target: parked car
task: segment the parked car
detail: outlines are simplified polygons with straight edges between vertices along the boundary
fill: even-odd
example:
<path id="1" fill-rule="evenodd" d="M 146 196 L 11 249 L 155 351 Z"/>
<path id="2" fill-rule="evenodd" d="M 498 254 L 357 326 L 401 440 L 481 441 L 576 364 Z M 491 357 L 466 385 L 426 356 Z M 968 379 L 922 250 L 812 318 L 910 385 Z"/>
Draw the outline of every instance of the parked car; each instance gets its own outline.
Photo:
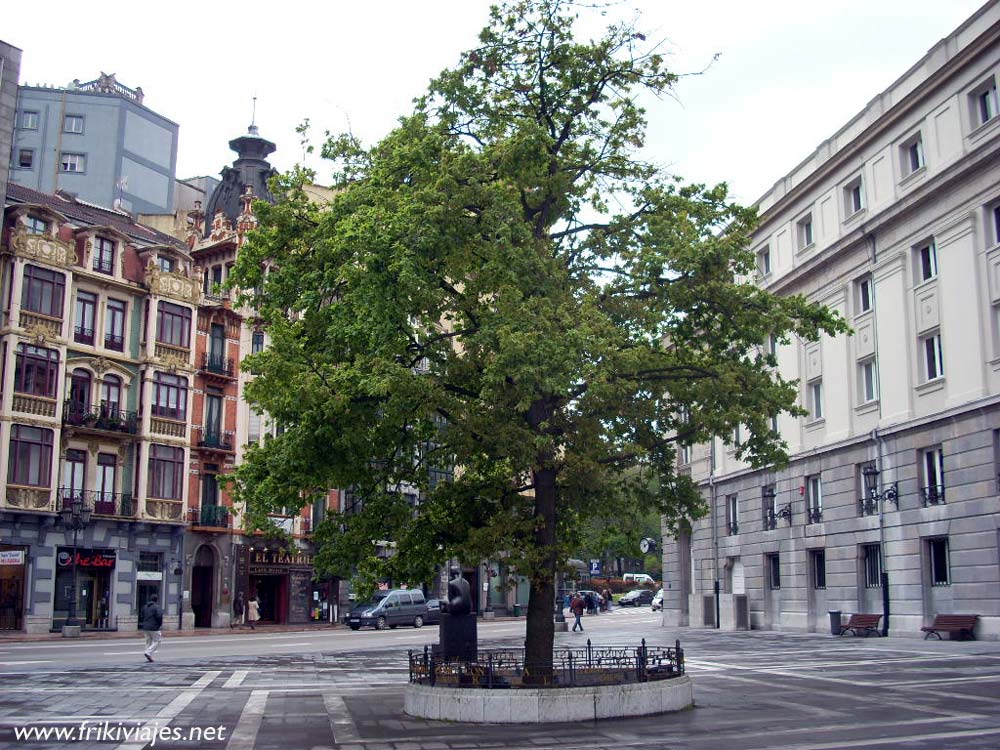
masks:
<path id="1" fill-rule="evenodd" d="M 661 611 L 663 606 L 663 590 L 661 587 L 656 593 L 653 598 L 651 602 L 651 607 L 652 611 Z"/>
<path id="2" fill-rule="evenodd" d="M 429 625 L 440 624 L 442 614 L 440 608 L 440 603 L 438 599 L 430 599 L 426 601 L 427 608 L 427 612 L 424 617 L 424 624 Z"/>
<path id="3" fill-rule="evenodd" d="M 623 576 L 623 581 L 627 583 L 632 582 L 639 584 L 655 584 L 655 580 L 650 575 L 643 573 L 625 573 Z"/>
<path id="4" fill-rule="evenodd" d="M 426 620 L 428 609 L 422 591 L 416 590 L 397 589 L 386 592 L 379 592 L 373 601 L 357 604 L 351 610 L 347 619 L 348 626 L 353 630 L 358 630 L 362 627 L 372 627 L 376 629 L 395 628 L 399 625 L 412 625 L 417 628 L 422 627 Z"/>
<path id="5" fill-rule="evenodd" d="M 636 589 L 623 594 L 618 601 L 619 606 L 643 606 L 651 604 L 654 597 L 654 593 L 647 589 Z"/>

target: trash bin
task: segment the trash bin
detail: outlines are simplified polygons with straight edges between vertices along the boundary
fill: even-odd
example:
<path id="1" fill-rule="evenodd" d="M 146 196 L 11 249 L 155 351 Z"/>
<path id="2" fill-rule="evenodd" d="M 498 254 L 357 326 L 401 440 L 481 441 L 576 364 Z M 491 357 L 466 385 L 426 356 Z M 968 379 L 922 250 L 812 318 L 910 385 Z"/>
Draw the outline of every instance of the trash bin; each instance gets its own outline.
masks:
<path id="1" fill-rule="evenodd" d="M 518 602 L 513 605 L 513 616 L 518 617 L 520 617 L 522 613 L 521 610 L 521 606 Z"/>
<path id="2" fill-rule="evenodd" d="M 831 634 L 837 636 L 841 634 L 842 628 L 841 611 L 829 611 L 830 620 Z"/>

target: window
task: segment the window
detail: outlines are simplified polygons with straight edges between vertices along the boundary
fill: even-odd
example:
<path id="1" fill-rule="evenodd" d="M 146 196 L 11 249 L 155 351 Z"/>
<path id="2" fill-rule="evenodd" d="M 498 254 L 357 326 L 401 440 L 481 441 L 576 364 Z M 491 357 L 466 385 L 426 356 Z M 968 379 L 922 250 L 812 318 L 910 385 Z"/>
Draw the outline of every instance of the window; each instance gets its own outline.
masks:
<path id="1" fill-rule="evenodd" d="M 205 409 L 204 438 L 205 442 L 210 442 L 217 445 L 221 440 L 221 435 L 223 412 L 223 397 L 221 393 L 217 391 L 214 393 L 207 393 L 205 399 Z"/>
<path id="2" fill-rule="evenodd" d="M 691 462 L 691 446 L 686 445 L 682 445 L 680 449 L 680 464 L 683 466 L 689 465 Z"/>
<path id="3" fill-rule="evenodd" d="M 211 361 L 217 365 L 221 365 L 225 364 L 226 346 L 226 339 L 225 326 L 221 324 L 211 323 L 209 342 L 209 353 Z"/>
<path id="4" fill-rule="evenodd" d="M 806 486 L 807 523 L 818 523 L 822 521 L 823 511 L 822 490 L 821 475 L 806 476 L 805 482 Z"/>
<path id="5" fill-rule="evenodd" d="M 115 244 L 112 240 L 102 237 L 96 237 L 93 261 L 93 270 L 104 274 L 113 275 L 114 271 L 114 262 Z"/>
<path id="6" fill-rule="evenodd" d="M 992 208 L 993 223 L 993 239 L 996 244 L 1000 244 L 1000 203 Z"/>
<path id="7" fill-rule="evenodd" d="M 29 215 L 26 220 L 26 229 L 28 234 L 33 235 L 43 235 L 47 233 L 49 229 L 49 225 L 47 221 L 37 217 Z"/>
<path id="8" fill-rule="evenodd" d="M 124 339 L 126 304 L 123 300 L 108 299 L 106 307 L 105 324 L 105 337 L 104 344 L 106 348 L 118 351 L 124 351 Z"/>
<path id="9" fill-rule="evenodd" d="M 121 379 L 117 376 L 109 374 L 105 375 L 101 383 L 101 392 L 100 397 L 102 410 L 107 416 L 118 417 L 120 412 L 122 383 Z"/>
<path id="10" fill-rule="evenodd" d="M 930 572 L 930 578 L 932 586 L 941 586 L 950 585 L 949 546 L 947 537 L 927 539 L 927 550 Z"/>
<path id="11" fill-rule="evenodd" d="M 262 419 L 261 414 L 257 412 L 250 406 L 248 416 L 248 444 L 257 444 L 260 440 L 262 428 Z"/>
<path id="12" fill-rule="evenodd" d="M 970 101 L 973 127 L 977 127 L 986 123 L 994 118 L 998 112 L 997 89 L 995 81 L 992 77 L 989 81 L 970 94 Z"/>
<path id="13" fill-rule="evenodd" d="M 857 314 L 859 315 L 871 311 L 874 304 L 874 293 L 873 280 L 870 274 L 863 277 L 855 282 L 856 290 Z"/>
<path id="14" fill-rule="evenodd" d="M 809 554 L 810 558 L 810 567 L 812 575 L 812 585 L 814 589 L 826 589 L 825 552 L 825 550 L 810 550 Z"/>
<path id="15" fill-rule="evenodd" d="M 254 330 L 252 336 L 251 349 L 251 353 L 256 354 L 262 352 L 264 348 L 264 332 L 260 330 Z"/>
<path id="16" fill-rule="evenodd" d="M 216 464 L 205 464 L 203 469 L 202 478 L 202 489 L 201 502 L 202 506 L 214 506 L 218 505 L 219 497 L 219 492 L 217 476 L 219 471 L 219 466 Z"/>
<path id="17" fill-rule="evenodd" d="M 64 118 L 64 125 L 63 132 L 65 133 L 82 134 L 84 130 L 84 117 L 81 115 L 67 114 Z"/>
<path id="18" fill-rule="evenodd" d="M 85 155 L 77 153 L 62 153 L 60 157 L 60 168 L 62 172 L 77 173 L 81 173 L 85 171 L 86 161 Z"/>
<path id="19" fill-rule="evenodd" d="M 859 516 L 869 516 L 878 515 L 879 511 L 879 500 L 870 496 L 868 492 L 867 485 L 864 473 L 867 468 L 876 468 L 876 463 L 868 461 L 856 465 L 855 475 L 856 485 L 856 489 L 859 500 Z"/>
<path id="20" fill-rule="evenodd" d="M 910 139 L 900 146 L 900 156 L 903 176 L 908 176 L 922 169 L 925 165 L 921 135 L 918 133 L 916 136 Z"/>
<path id="21" fill-rule="evenodd" d="M 943 363 L 942 345 L 940 333 L 936 333 L 922 339 L 922 346 L 924 362 L 924 369 L 925 383 L 944 376 Z"/>
<path id="22" fill-rule="evenodd" d="M 63 310 L 63 300 L 65 289 L 65 275 L 48 269 L 26 264 L 24 272 L 22 296 L 22 308 L 31 312 L 42 314 L 54 318 L 61 318 Z"/>
<path id="23" fill-rule="evenodd" d="M 868 545 L 862 545 L 862 555 L 864 564 L 865 584 L 865 588 L 881 588 L 882 584 L 882 568 L 881 549 L 878 544 L 870 544 Z"/>
<path id="24" fill-rule="evenodd" d="M 19 123 L 18 127 L 24 129 L 37 130 L 39 123 L 39 115 L 38 111 L 29 111 L 25 110 L 20 113 Z"/>
<path id="25" fill-rule="evenodd" d="M 97 467 L 96 490 L 98 494 L 98 501 L 102 503 L 113 503 L 116 486 L 117 464 L 117 457 L 115 454 L 99 453 L 97 457 Z"/>
<path id="26" fill-rule="evenodd" d="M 771 258 L 769 246 L 766 246 L 757 253 L 757 264 L 758 270 L 762 276 L 768 276 L 771 272 Z"/>
<path id="27" fill-rule="evenodd" d="M 175 259 L 171 257 L 163 255 L 159 255 L 157 258 L 157 263 L 161 272 L 171 273 L 175 271 L 176 265 Z"/>
<path id="28" fill-rule="evenodd" d="M 798 247 L 800 250 L 805 249 L 813 245 L 814 241 L 812 217 L 810 214 L 798 222 L 797 227 L 797 231 Z"/>
<path id="29" fill-rule="evenodd" d="M 149 462 L 149 496 L 154 498 L 171 499 L 178 500 L 182 499 L 182 484 L 184 476 L 184 452 L 183 448 L 151 444 Z"/>
<path id="30" fill-rule="evenodd" d="M 809 391 L 809 418 L 814 421 L 822 419 L 824 414 L 823 407 L 823 395 L 822 380 L 817 380 L 810 383 L 808 387 Z"/>
<path id="31" fill-rule="evenodd" d="M 773 333 L 768 336 L 767 346 L 768 354 L 772 356 L 776 356 L 778 349 L 778 343 L 777 336 Z"/>
<path id="32" fill-rule="evenodd" d="M 11 438 L 9 452 L 9 463 L 8 482 L 16 485 L 40 487 L 49 487 L 53 436 L 52 430 L 14 424 L 11 429 Z"/>
<path id="33" fill-rule="evenodd" d="M 765 529 L 775 529 L 777 521 L 775 488 L 774 485 L 764 485 L 761 490 L 762 498 L 762 516 L 763 524 Z"/>
<path id="34" fill-rule="evenodd" d="M 162 570 L 162 557 L 159 553 L 140 551 L 139 558 L 136 570 L 143 572 L 158 572 Z"/>
<path id="35" fill-rule="evenodd" d="M 152 415 L 179 421 L 186 421 L 187 391 L 187 381 L 184 377 L 162 372 L 155 372 L 153 382 L 153 392 Z"/>
<path id="36" fill-rule="evenodd" d="M 917 248 L 918 274 L 918 283 L 932 279 L 936 277 L 938 273 L 938 268 L 936 246 L 933 241 Z"/>
<path id="37" fill-rule="evenodd" d="M 921 467 L 922 491 L 925 507 L 930 505 L 945 504 L 945 490 L 943 478 L 944 469 L 943 460 L 943 451 L 940 445 L 921 451 Z"/>
<path id="38" fill-rule="evenodd" d="M 726 496 L 726 513 L 728 534 L 733 535 L 737 534 L 739 529 L 738 522 L 738 511 L 737 494 L 730 494 Z"/>
<path id="39" fill-rule="evenodd" d="M 864 207 L 864 199 L 862 182 L 859 177 L 844 187 L 844 194 L 845 216 L 850 217 L 862 210 Z"/>
<path id="40" fill-rule="evenodd" d="M 18 149 L 18 168 L 25 169 L 31 169 L 33 166 L 33 149 Z"/>
<path id="41" fill-rule="evenodd" d="M 83 419 L 90 412 L 92 379 L 90 373 L 86 370 L 81 368 L 74 370 L 70 378 L 70 387 L 68 403 L 67 407 L 71 418 L 78 421 Z"/>
<path id="42" fill-rule="evenodd" d="M 778 553 L 774 553 L 765 555 L 765 573 L 767 576 L 768 588 L 772 590 L 778 590 L 781 588 L 780 573 L 780 558 Z"/>
<path id="43" fill-rule="evenodd" d="M 735 448 L 739 448 L 743 443 L 742 436 L 741 425 L 737 424 L 733 429 L 732 434 L 732 444 Z"/>
<path id="44" fill-rule="evenodd" d="M 75 311 L 74 341 L 89 345 L 94 345 L 94 330 L 97 299 L 96 295 L 83 291 L 78 291 L 76 300 Z"/>
<path id="45" fill-rule="evenodd" d="M 178 347 L 189 348 L 190 340 L 191 310 L 188 308 L 162 301 L 158 305 L 157 330 L 156 341 Z"/>
<path id="46" fill-rule="evenodd" d="M 64 504 L 71 502 L 77 498 L 83 499 L 83 495 L 86 483 L 85 479 L 86 469 L 86 451 L 77 449 L 67 449 L 63 470 L 62 486 L 61 495 Z"/>
<path id="47" fill-rule="evenodd" d="M 55 398 L 59 371 L 59 354 L 57 350 L 46 349 L 23 343 L 18 343 L 16 351 L 14 382 L 14 391 L 18 393 L 51 398 Z"/>
<path id="48" fill-rule="evenodd" d="M 858 363 L 859 379 L 859 390 L 862 403 L 870 403 L 879 399 L 877 376 L 877 368 L 875 358 L 871 358 Z"/>

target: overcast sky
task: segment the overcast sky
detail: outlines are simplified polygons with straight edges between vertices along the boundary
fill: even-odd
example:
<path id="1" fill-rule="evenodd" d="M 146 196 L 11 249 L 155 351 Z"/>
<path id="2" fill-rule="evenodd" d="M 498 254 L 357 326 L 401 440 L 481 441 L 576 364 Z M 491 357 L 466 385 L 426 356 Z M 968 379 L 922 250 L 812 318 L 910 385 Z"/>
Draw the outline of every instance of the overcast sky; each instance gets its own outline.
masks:
<path id="1" fill-rule="evenodd" d="M 257 97 L 256 121 L 262 135 L 278 144 L 272 165 L 284 170 L 303 158 L 295 126 L 308 117 L 317 133 L 350 129 L 370 145 L 385 134 L 436 73 L 456 62 L 460 52 L 475 45 L 477 33 L 486 22 L 489 3 L 484 0 L 413 0 L 234 2 L 176 0 L 170 3 L 43 1 L 18 5 L 16 23 L 3 24 L 2 39 L 22 49 L 21 84 L 65 84 L 77 77 L 83 82 L 112 71 L 124 85 L 144 88 L 146 106 L 181 125 L 177 176 L 215 175 L 234 158 L 227 141 L 245 132 L 251 118 L 252 98 Z M 683 73 L 702 70 L 719 54 L 706 73 L 681 79 L 674 98 L 651 102 L 647 157 L 690 180 L 729 183 L 737 199 L 751 203 L 982 5 L 982 0 L 757 0 L 623 0 L 608 10 L 608 16 L 641 14 L 638 26 L 651 39 L 666 39 L 673 70 Z"/>

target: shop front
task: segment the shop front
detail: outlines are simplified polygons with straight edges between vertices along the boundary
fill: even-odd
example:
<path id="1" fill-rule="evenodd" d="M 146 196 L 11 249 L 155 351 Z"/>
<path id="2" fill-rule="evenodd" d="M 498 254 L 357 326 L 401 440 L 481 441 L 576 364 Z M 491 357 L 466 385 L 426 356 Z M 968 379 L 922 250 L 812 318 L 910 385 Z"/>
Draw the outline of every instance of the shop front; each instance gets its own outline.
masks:
<path id="1" fill-rule="evenodd" d="M 24 612 L 27 548 L 19 546 L 0 544 L 0 630 L 13 630 L 18 631 L 24 628 L 23 618 Z"/>
<path id="2" fill-rule="evenodd" d="M 315 611 L 317 598 L 313 585 L 313 559 L 311 554 L 298 551 L 290 553 L 283 550 L 272 550 L 250 547 L 240 559 L 241 563 L 237 572 L 238 591 L 243 591 L 247 601 L 254 596 L 258 597 L 261 622 L 276 624 L 297 624 L 310 622 Z"/>
<path id="3" fill-rule="evenodd" d="M 76 618 L 86 629 L 111 629 L 110 616 L 112 593 L 112 583 L 117 560 L 117 552 L 113 549 L 96 549 L 82 548 L 58 547 L 56 551 L 56 566 L 55 595 L 52 627 L 54 631 L 62 628 L 69 614 L 70 604 L 75 594 Z M 74 587 L 74 568 L 76 572 L 76 583 Z"/>

